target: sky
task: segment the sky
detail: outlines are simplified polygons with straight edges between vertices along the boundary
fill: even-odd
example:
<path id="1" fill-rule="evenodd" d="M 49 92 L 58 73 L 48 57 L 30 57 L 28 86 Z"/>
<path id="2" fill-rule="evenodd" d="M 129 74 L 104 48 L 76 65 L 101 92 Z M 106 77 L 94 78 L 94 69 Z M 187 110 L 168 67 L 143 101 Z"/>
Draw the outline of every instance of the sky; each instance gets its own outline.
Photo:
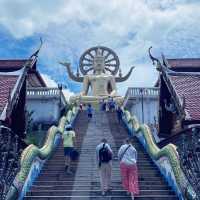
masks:
<path id="1" fill-rule="evenodd" d="M 44 42 L 38 60 L 38 68 L 50 86 L 54 86 L 59 83 L 64 84 L 70 94 L 79 92 L 82 86 L 69 79 L 65 68 L 59 64 L 59 61 L 71 61 L 73 72 L 75 72 L 78 65 L 81 54 L 87 49 L 94 46 L 100 45 L 108 47 L 114 50 L 120 58 L 120 67 L 124 76 L 132 65 L 136 67 L 128 81 L 118 84 L 119 93 L 123 95 L 126 91 L 128 87 L 149 87 L 153 86 L 157 79 L 158 73 L 148 57 L 148 48 L 153 45 L 153 54 L 159 58 L 162 52 L 168 58 L 191 58 L 200 57 L 200 28 L 199 24 L 200 20 L 200 0 L 95 0 L 44 0 L 40 1 L 30 0 L 0 0 L 0 59 L 24 58 L 28 58 L 39 45 L 41 36 Z"/>

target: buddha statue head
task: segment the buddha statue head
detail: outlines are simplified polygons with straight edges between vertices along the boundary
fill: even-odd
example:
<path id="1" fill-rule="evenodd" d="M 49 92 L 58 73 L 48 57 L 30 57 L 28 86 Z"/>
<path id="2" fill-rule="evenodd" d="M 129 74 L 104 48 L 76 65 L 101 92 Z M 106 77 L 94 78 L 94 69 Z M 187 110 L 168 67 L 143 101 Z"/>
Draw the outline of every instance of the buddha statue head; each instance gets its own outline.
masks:
<path id="1" fill-rule="evenodd" d="M 100 74 L 105 72 L 105 57 L 101 54 L 101 50 L 98 48 L 96 52 L 96 55 L 94 56 L 93 63 L 94 74 Z"/>

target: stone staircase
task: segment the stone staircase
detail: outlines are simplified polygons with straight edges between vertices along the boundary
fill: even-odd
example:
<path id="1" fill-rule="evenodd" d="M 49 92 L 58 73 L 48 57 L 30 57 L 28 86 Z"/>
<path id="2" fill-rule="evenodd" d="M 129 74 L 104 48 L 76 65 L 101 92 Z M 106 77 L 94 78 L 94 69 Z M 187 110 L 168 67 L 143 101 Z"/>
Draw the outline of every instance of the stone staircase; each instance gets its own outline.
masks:
<path id="1" fill-rule="evenodd" d="M 66 175 L 64 171 L 64 160 L 62 143 L 52 157 L 45 165 L 40 175 L 34 183 L 30 190 L 23 199 L 36 199 L 43 200 L 47 199 L 58 200 L 65 199 L 80 200 L 78 199 L 87 200 L 101 199 L 120 200 L 130 200 L 131 198 L 127 196 L 121 185 L 121 179 L 119 171 L 119 163 L 116 158 L 118 150 L 123 140 L 127 137 L 127 133 L 124 127 L 118 124 L 117 121 L 116 114 L 112 113 L 96 112 L 92 120 L 88 122 L 87 116 L 85 112 L 80 112 L 75 122 L 75 130 L 77 134 L 76 143 L 76 147 L 79 149 L 80 155 L 79 161 L 72 163 L 74 175 Z M 134 144 L 138 152 L 139 183 L 140 191 L 140 195 L 134 199 L 143 200 L 151 199 L 154 200 L 174 200 L 178 198 L 166 183 L 156 167 L 136 138 Z M 96 146 L 103 137 L 107 138 L 114 152 L 115 157 L 113 161 L 112 183 L 113 189 L 105 198 L 101 196 L 98 171 L 96 163 L 95 150 Z"/>

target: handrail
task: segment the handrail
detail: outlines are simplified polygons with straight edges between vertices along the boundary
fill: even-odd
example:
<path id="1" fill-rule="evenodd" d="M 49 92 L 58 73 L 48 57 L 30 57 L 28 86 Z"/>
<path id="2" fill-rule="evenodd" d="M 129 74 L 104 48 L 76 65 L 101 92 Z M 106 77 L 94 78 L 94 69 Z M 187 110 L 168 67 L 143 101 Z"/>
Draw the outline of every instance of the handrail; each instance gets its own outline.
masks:
<path id="1" fill-rule="evenodd" d="M 156 96 L 156 98 L 159 94 L 159 88 L 157 87 L 129 87 L 127 91 L 125 96 L 133 97 L 137 96 L 141 96 L 141 92 L 143 95 L 144 96 Z"/>
<path id="2" fill-rule="evenodd" d="M 145 124 L 140 125 L 136 117 L 137 116 L 131 116 L 130 112 L 126 110 L 123 110 L 124 116 L 124 121 L 126 124 L 129 130 L 130 131 L 135 134 L 135 135 L 143 145 L 153 160 L 159 168 L 161 172 L 166 178 L 170 185 L 173 187 L 179 198 L 179 199 L 183 200 L 187 199 L 191 200 L 195 200 L 197 197 L 197 195 L 190 184 L 183 172 L 180 165 L 179 156 L 177 151 L 176 150 L 176 146 L 172 144 L 169 144 L 164 147 L 160 149 L 154 141 L 152 135 L 151 135 L 149 127 Z M 165 164 L 162 164 L 162 159 L 166 159 L 166 160 Z M 168 168 L 166 168 L 166 165 L 168 165 Z M 171 168 L 171 170 L 168 169 Z"/>
<path id="3" fill-rule="evenodd" d="M 191 135 L 187 133 L 191 133 L 193 128 L 200 128 L 200 126 L 198 125 L 195 126 L 193 126 L 185 129 L 173 135 L 168 137 L 168 138 L 162 140 L 158 143 L 156 144 L 160 147 L 162 147 L 166 145 L 171 142 L 171 143 L 175 143 L 176 145 L 176 140 L 177 138 L 181 138 L 181 136 L 186 135 L 184 134 Z"/>
<path id="4" fill-rule="evenodd" d="M 42 148 L 38 148 L 38 147 L 32 144 L 25 148 L 21 156 L 21 160 L 20 164 L 21 164 L 20 170 L 17 174 L 13 183 L 7 195 L 6 200 L 11 200 L 22 199 L 25 194 L 31 185 L 36 176 L 38 176 L 39 172 L 41 169 L 45 161 L 50 157 L 57 146 L 62 134 L 64 131 L 65 124 L 72 123 L 75 118 L 78 111 L 77 107 L 73 107 L 72 110 L 69 110 L 66 116 L 61 117 L 58 127 L 54 126 L 51 126 L 47 134 L 46 140 Z"/>
<path id="5" fill-rule="evenodd" d="M 30 90 L 36 90 L 34 91 L 42 90 L 40 91 L 47 90 L 45 91 L 52 90 L 59 90 L 59 88 L 57 87 L 34 87 L 32 88 L 27 89 Z"/>

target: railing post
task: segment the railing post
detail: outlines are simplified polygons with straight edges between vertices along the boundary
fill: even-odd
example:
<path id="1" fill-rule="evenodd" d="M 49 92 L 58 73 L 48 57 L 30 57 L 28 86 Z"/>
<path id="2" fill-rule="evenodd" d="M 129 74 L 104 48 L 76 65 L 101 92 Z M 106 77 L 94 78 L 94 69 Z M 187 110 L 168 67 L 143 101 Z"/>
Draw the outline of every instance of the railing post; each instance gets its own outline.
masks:
<path id="1" fill-rule="evenodd" d="M 59 110 L 61 116 L 61 98 L 62 88 L 62 84 L 58 84 L 59 94 Z"/>
<path id="2" fill-rule="evenodd" d="M 144 88 L 140 88 L 139 93 L 140 91 L 141 96 L 141 100 L 142 110 L 142 122 L 144 125 L 144 107 L 143 102 L 144 104 L 143 100 L 143 96 Z"/>

